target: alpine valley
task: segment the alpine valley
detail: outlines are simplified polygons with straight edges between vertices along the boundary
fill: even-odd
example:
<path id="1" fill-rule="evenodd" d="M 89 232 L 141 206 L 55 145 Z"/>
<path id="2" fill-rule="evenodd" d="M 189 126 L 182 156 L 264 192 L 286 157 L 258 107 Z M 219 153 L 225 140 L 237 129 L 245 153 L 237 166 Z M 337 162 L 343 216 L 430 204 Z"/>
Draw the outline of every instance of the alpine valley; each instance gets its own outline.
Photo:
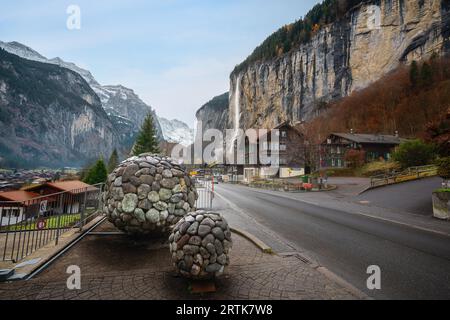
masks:
<path id="1" fill-rule="evenodd" d="M 0 42 L 0 89 L 0 163 L 5 166 L 13 167 L 58 166 L 80 166 L 100 156 L 108 157 L 115 147 L 123 157 L 128 154 L 145 117 L 148 113 L 152 114 L 159 141 L 190 144 L 191 131 L 187 125 L 177 120 L 169 121 L 164 119 L 164 126 L 161 126 L 159 118 L 153 109 L 141 100 L 133 90 L 120 85 L 100 85 L 90 72 L 60 58 L 48 59 L 31 48 L 17 42 Z"/>

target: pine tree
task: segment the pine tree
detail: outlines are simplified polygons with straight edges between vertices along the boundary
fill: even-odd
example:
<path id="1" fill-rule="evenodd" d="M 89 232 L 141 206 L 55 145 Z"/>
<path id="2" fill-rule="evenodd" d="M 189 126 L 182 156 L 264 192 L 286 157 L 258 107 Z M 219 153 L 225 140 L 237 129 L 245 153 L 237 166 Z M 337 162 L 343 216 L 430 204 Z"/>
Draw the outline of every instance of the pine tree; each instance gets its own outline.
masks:
<path id="1" fill-rule="evenodd" d="M 420 79 L 422 86 L 426 86 L 424 87 L 431 85 L 433 81 L 433 71 L 431 66 L 428 62 L 424 62 L 421 69 L 420 75 Z"/>
<path id="2" fill-rule="evenodd" d="M 156 131 L 155 129 L 152 115 L 149 113 L 145 119 L 140 132 L 136 140 L 135 144 L 133 148 L 133 155 L 139 155 L 143 153 L 159 153 L 158 142 L 156 135 Z"/>
<path id="3" fill-rule="evenodd" d="M 104 162 L 103 159 L 99 159 L 95 164 L 95 165 L 90 168 L 84 180 L 85 183 L 93 185 L 96 184 L 105 182 L 107 178 L 107 170 Z"/>
<path id="4" fill-rule="evenodd" d="M 108 164 L 108 168 L 107 166 L 108 172 L 109 173 L 110 173 L 117 167 L 119 163 L 118 154 L 116 149 L 114 149 L 109 159 Z"/>
<path id="5" fill-rule="evenodd" d="M 410 81 L 413 87 L 415 87 L 418 85 L 419 81 L 419 69 L 417 61 L 412 61 L 410 68 Z"/>

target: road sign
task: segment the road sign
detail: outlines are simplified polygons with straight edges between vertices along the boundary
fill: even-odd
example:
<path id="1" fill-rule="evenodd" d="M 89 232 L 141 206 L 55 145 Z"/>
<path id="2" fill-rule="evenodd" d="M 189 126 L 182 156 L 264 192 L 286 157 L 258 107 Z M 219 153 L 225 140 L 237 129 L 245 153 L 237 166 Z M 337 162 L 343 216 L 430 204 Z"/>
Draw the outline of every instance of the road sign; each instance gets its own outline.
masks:
<path id="1" fill-rule="evenodd" d="M 44 200 L 40 202 L 40 210 L 39 208 L 40 213 L 43 213 L 47 211 L 47 200 Z"/>
<path id="2" fill-rule="evenodd" d="M 39 218 L 36 222 L 36 228 L 39 230 L 45 229 L 46 228 L 46 224 L 47 224 L 45 219 L 41 218 Z"/>

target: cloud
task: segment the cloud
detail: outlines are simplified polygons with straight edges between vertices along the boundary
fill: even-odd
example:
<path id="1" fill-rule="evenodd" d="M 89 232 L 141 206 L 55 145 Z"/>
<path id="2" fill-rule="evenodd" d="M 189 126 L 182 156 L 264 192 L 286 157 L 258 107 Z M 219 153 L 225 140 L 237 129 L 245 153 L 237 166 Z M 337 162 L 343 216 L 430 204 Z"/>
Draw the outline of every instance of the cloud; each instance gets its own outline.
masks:
<path id="1" fill-rule="evenodd" d="M 187 123 L 192 127 L 194 124 L 196 111 L 205 103 L 211 99 L 214 95 L 218 95 L 228 91 L 229 83 L 228 76 L 234 64 L 235 59 L 221 60 L 209 57 L 210 58 L 191 60 L 170 68 L 159 73 L 151 74 L 146 73 L 138 69 L 129 69 L 121 70 L 120 74 L 113 76 L 119 84 L 119 82 L 134 89 L 137 94 L 147 103 L 154 107 L 159 115 L 169 119 L 177 118 Z"/>

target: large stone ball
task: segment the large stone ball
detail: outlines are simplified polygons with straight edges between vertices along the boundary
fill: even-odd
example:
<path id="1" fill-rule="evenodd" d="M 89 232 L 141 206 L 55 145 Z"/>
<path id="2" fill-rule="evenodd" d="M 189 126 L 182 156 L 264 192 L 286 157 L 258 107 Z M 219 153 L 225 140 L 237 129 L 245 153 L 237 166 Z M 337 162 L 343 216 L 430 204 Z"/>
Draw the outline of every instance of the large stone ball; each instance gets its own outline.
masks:
<path id="1" fill-rule="evenodd" d="M 143 154 L 128 159 L 122 162 L 108 177 L 105 189 L 104 200 L 105 205 L 104 210 L 109 220 L 118 228 L 130 234 L 139 235 L 160 235 L 169 231 L 169 227 L 175 224 L 189 212 L 195 211 L 195 205 L 198 195 L 194 185 L 185 170 L 173 159 L 150 154 Z"/>
<path id="2" fill-rule="evenodd" d="M 175 267 L 182 276 L 193 279 L 210 279 L 222 275 L 230 262 L 229 256 L 232 245 L 231 234 L 227 221 L 219 214 L 211 212 L 201 211 L 189 213 L 184 217 L 175 225 L 169 238 L 172 260 Z"/>

